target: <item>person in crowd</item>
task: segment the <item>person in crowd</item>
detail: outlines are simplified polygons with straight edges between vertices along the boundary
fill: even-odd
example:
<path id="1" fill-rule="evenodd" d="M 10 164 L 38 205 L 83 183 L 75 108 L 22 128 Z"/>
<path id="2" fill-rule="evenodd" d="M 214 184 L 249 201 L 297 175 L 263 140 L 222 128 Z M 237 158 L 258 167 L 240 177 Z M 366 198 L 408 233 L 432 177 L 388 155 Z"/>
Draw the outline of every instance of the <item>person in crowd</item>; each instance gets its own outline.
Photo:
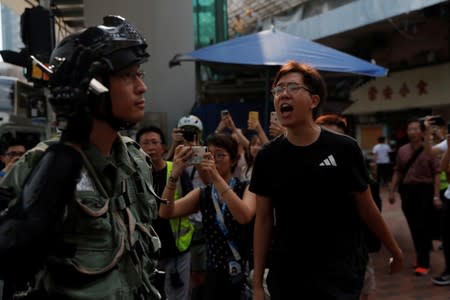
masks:
<path id="1" fill-rule="evenodd" d="M 391 254 L 390 272 L 395 273 L 401 270 L 403 263 L 403 254 L 377 208 L 370 192 L 368 174 L 361 151 L 355 140 L 350 137 L 323 129 L 314 122 L 326 94 L 326 86 L 319 72 L 311 66 L 290 61 L 281 67 L 275 77 L 272 90 L 274 97 L 274 106 L 281 124 L 287 131 L 260 150 L 255 160 L 250 188 L 256 195 L 256 214 L 254 236 L 254 271 L 253 300 L 264 300 L 263 276 L 269 250 L 271 248 L 271 263 L 267 281 L 272 300 L 289 299 L 299 291 L 316 299 L 359 299 L 363 284 L 368 255 L 363 234 L 363 224 L 367 225 L 383 243 Z M 309 270 L 302 273 L 296 270 Z M 296 275 L 292 276 L 293 269 Z"/>
<path id="2" fill-rule="evenodd" d="M 450 285 L 450 185 L 447 185 L 446 190 L 441 195 L 442 204 L 441 219 L 441 231 L 440 231 L 442 243 L 442 247 L 444 258 L 444 267 L 440 275 L 433 277 L 432 280 L 433 284 L 440 286 L 446 286 Z M 450 178 L 450 153 L 448 145 L 450 138 L 450 133 L 447 129 L 447 138 L 435 145 L 431 139 L 424 139 L 425 150 L 441 158 L 440 164 L 441 172 L 446 172 L 446 179 Z M 431 120 L 433 116 L 426 116 L 424 119 L 424 125 L 429 132 L 431 126 L 433 125 Z"/>
<path id="3" fill-rule="evenodd" d="M 256 134 L 255 134 L 250 138 L 250 142 L 245 153 L 246 165 L 247 166 L 244 172 L 244 179 L 250 182 L 253 169 L 254 160 L 255 160 L 257 154 L 262 147 L 265 143 L 262 142 L 260 136 Z"/>
<path id="4" fill-rule="evenodd" d="M 26 150 L 26 148 L 23 142 L 18 139 L 13 139 L 9 141 L 9 142 L 5 152 L 2 158 L 2 161 L 4 165 L 3 169 L 0 172 L 0 177 L 4 177 L 19 159 L 25 154 Z"/>
<path id="5" fill-rule="evenodd" d="M 147 89 L 140 66 L 148 60 L 147 43 L 134 26 L 121 17 L 112 15 L 104 17 L 102 25 L 89 27 L 66 37 L 58 44 L 51 54 L 50 99 L 62 135 L 57 139 L 40 143 L 24 155 L 3 179 L 0 186 L 2 190 L 1 196 L 5 197 L 4 191 L 9 191 L 11 204 L 0 220 L 0 278 L 14 287 L 17 282 L 33 278 L 36 282 L 34 291 L 26 291 L 31 299 L 159 299 L 160 295 L 151 281 L 155 271 L 160 242 L 151 225 L 157 214 L 157 197 L 152 188 L 150 160 L 141 150 L 139 145 L 130 138 L 119 134 L 120 130 L 130 129 L 144 118 L 145 101 L 144 94 Z"/>
<path id="6" fill-rule="evenodd" d="M 441 225 L 441 232 L 442 248 L 444 256 L 444 268 L 441 274 L 433 278 L 432 281 L 435 285 L 441 286 L 445 286 L 450 285 L 450 185 L 449 185 L 443 195 L 442 199 L 443 203 Z M 447 139 L 443 142 L 437 148 L 444 151 L 441 162 L 441 170 L 447 172 L 445 173 L 450 174 L 450 153 L 448 145 L 450 142 L 450 133 L 447 134 Z"/>
<path id="7" fill-rule="evenodd" d="M 176 181 L 188 162 L 188 158 L 193 154 L 190 146 L 178 146 L 175 153 L 174 163 L 171 176 L 173 178 L 166 186 L 163 193 L 163 198 L 169 201 L 168 205 L 161 205 L 159 212 L 161 217 L 170 218 L 188 215 L 196 211 L 201 210 L 203 217 L 203 227 L 206 240 L 206 250 L 207 270 L 203 296 L 203 299 L 240 299 L 244 286 L 246 271 L 245 267 L 249 249 L 251 245 L 247 237 L 248 229 L 245 225 L 253 220 L 255 212 L 255 197 L 248 192 L 248 183 L 239 181 L 239 179 L 233 176 L 233 170 L 237 162 L 238 143 L 228 134 L 218 133 L 208 137 L 206 141 L 208 151 L 197 167 L 206 173 L 211 180 L 210 184 L 203 188 L 196 188 L 185 196 L 173 202 L 174 196 L 175 184 L 169 183 Z"/>
<path id="8" fill-rule="evenodd" d="M 158 218 L 154 221 L 153 226 L 161 241 L 161 246 L 158 265 L 158 269 L 165 272 L 165 278 L 163 292 L 163 299 L 189 300 L 189 294 L 191 263 L 190 246 L 194 230 L 193 226 L 187 217 L 168 219 Z M 155 126 L 147 126 L 139 129 L 136 134 L 136 140 L 141 146 L 144 151 L 151 157 L 153 167 L 152 171 L 153 185 L 155 191 L 158 196 L 161 196 L 173 166 L 172 162 L 164 160 L 164 155 L 166 151 L 166 144 L 165 137 L 161 129 Z M 175 199 L 185 195 L 192 189 L 192 184 L 186 172 L 182 172 L 176 188 Z"/>
<path id="9" fill-rule="evenodd" d="M 424 138 L 425 126 L 418 118 L 411 118 L 407 124 L 407 133 L 410 142 L 400 147 L 398 151 L 391 184 L 389 191 L 389 201 L 392 205 L 396 201 L 395 192 L 398 190 L 401 200 L 401 206 L 410 230 L 416 254 L 415 274 L 418 276 L 423 276 L 428 274 L 430 270 L 430 252 L 432 248 L 432 234 L 431 227 L 432 221 L 433 205 L 440 205 L 440 178 L 439 180 L 440 166 L 439 161 L 437 157 L 424 150 Z"/>
<path id="10" fill-rule="evenodd" d="M 206 258 L 205 239 L 203 231 L 202 218 L 202 213 L 199 211 L 190 215 L 189 219 L 195 228 L 191 243 L 191 274 L 190 278 L 191 300 L 202 300 L 203 288 L 205 279 L 206 265 Z M 203 123 L 196 115 L 188 115 L 180 118 L 178 122 L 177 127 L 172 130 L 172 144 L 166 159 L 172 161 L 176 147 L 180 145 L 199 146 L 202 144 Z M 209 182 L 209 178 L 202 173 L 202 171 L 197 169 L 195 165 L 188 165 L 185 169 L 194 188 L 204 187 Z"/>
<path id="11" fill-rule="evenodd" d="M 2 170 L 5 166 L 4 161 L 3 163 L 4 159 L 4 155 L 6 151 L 6 143 L 0 140 L 0 170 Z"/>
<path id="12" fill-rule="evenodd" d="M 325 114 L 318 117 L 315 122 L 322 127 L 343 134 L 348 134 L 347 119 L 337 114 Z M 372 257 L 369 254 L 369 259 L 366 268 L 363 286 L 361 292 L 360 300 L 368 300 L 370 295 L 375 293 L 376 285 L 376 281 Z M 369 253 L 374 253 L 379 251 L 381 247 L 381 243 L 365 225 L 364 229 L 364 233 Z M 370 180 L 369 184 L 372 196 L 378 208 L 381 212 L 382 201 L 380 195 L 379 184 L 373 179 L 373 175 L 369 171 Z"/>
<path id="13" fill-rule="evenodd" d="M 170 147 L 166 156 L 166 160 L 172 160 L 174 153 L 176 147 L 181 144 L 201 145 L 202 141 L 203 124 L 201 120 L 197 116 L 193 115 L 188 115 L 180 118 L 178 122 L 177 127 L 172 129 L 172 143 Z"/>
<path id="14" fill-rule="evenodd" d="M 374 156 L 374 161 L 376 166 L 377 182 L 380 184 L 386 185 L 391 181 L 392 166 L 389 154 L 392 150 L 390 146 L 386 142 L 386 136 L 380 136 L 377 140 L 377 144 L 373 147 L 372 152 Z"/>
<path id="15" fill-rule="evenodd" d="M 344 134 L 348 134 L 348 127 L 346 118 L 337 114 L 333 113 L 327 113 L 329 114 L 324 114 L 317 117 L 315 121 L 316 124 L 320 125 L 320 126 L 338 133 Z"/>
<path id="16" fill-rule="evenodd" d="M 446 137 L 447 131 L 445 120 L 440 116 L 436 116 L 430 115 L 422 118 L 425 128 L 425 133 L 424 144 L 427 151 L 432 153 L 441 159 L 446 151 L 447 143 Z M 447 167 L 441 167 L 440 178 L 440 195 L 441 205 L 435 202 L 432 218 L 432 240 L 442 240 L 442 231 L 443 205 L 445 201 L 445 197 L 444 194 L 448 188 Z M 439 248 L 442 248 L 442 243 Z"/>

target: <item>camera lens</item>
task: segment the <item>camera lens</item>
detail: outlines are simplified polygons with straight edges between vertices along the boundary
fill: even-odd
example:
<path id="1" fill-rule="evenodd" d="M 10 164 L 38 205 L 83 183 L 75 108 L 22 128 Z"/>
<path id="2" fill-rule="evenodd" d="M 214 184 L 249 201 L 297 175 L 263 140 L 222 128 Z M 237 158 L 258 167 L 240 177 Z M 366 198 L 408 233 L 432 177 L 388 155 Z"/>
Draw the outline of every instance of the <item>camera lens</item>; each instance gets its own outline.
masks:
<path id="1" fill-rule="evenodd" d="M 183 132 L 183 137 L 186 141 L 191 142 L 193 142 L 195 138 L 196 133 L 195 130 L 191 129 L 184 129 Z"/>

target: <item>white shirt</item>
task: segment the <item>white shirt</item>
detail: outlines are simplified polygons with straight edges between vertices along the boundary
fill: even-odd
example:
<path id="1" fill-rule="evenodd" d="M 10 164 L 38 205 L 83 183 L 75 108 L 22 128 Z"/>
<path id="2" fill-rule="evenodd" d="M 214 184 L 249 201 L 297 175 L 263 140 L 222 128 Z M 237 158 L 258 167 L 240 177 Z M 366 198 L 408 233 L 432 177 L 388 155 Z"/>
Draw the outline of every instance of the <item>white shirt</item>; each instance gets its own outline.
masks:
<path id="1" fill-rule="evenodd" d="M 445 138 L 443 141 L 433 146 L 433 147 L 437 148 L 443 153 L 447 151 L 448 147 L 447 141 Z"/>
<path id="2" fill-rule="evenodd" d="M 448 150 L 448 144 L 446 139 L 443 140 L 443 141 L 433 146 L 433 148 L 436 148 L 440 150 L 442 154 Z M 449 184 L 445 192 L 444 191 L 444 195 L 446 199 L 450 199 L 450 184 Z"/>
<path id="3" fill-rule="evenodd" d="M 380 144 L 376 144 L 373 148 L 372 153 L 376 155 L 376 160 L 374 161 L 378 164 L 385 164 L 390 163 L 389 151 L 390 152 L 392 151 L 389 145 L 384 143 L 378 143 Z"/>

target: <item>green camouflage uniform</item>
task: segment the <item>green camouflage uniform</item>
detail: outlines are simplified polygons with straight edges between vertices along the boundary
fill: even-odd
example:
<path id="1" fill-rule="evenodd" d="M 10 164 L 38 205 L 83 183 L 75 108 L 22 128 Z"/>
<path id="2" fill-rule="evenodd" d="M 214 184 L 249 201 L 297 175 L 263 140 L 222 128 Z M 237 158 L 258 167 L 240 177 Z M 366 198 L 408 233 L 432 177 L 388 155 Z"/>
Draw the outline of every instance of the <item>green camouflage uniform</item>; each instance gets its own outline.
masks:
<path id="1" fill-rule="evenodd" d="M 157 217 L 157 206 L 151 182 L 151 169 L 148 158 L 134 141 L 126 137 L 120 137 L 114 143 L 111 157 L 105 158 L 96 147 L 91 145 L 83 152 L 85 158 L 80 180 L 76 188 L 76 194 L 73 200 L 60 199 L 68 202 L 63 227 L 63 242 L 47 259 L 44 268 L 36 277 L 36 288 L 45 290 L 50 294 L 72 299 L 160 299 L 159 293 L 149 281 L 155 269 L 157 253 L 160 243 L 150 224 Z M 6 187 L 13 187 L 17 196 L 25 179 L 42 156 L 49 143 L 45 141 L 26 153 L 23 157 L 3 180 L 2 185 Z"/>

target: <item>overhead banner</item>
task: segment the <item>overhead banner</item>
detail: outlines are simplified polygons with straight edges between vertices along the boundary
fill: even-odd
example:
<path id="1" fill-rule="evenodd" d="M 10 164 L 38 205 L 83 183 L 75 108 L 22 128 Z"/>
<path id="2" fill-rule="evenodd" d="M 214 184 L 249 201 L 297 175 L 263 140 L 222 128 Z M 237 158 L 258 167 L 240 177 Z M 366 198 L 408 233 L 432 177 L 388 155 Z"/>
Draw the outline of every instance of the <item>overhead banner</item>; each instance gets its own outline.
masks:
<path id="1" fill-rule="evenodd" d="M 387 77 L 373 79 L 362 86 L 354 90 L 351 94 L 351 100 L 355 102 L 344 111 L 343 114 L 369 114 L 377 112 L 382 112 L 395 111 L 416 108 L 427 108 L 450 105 L 450 64 L 443 64 L 392 73 Z"/>

